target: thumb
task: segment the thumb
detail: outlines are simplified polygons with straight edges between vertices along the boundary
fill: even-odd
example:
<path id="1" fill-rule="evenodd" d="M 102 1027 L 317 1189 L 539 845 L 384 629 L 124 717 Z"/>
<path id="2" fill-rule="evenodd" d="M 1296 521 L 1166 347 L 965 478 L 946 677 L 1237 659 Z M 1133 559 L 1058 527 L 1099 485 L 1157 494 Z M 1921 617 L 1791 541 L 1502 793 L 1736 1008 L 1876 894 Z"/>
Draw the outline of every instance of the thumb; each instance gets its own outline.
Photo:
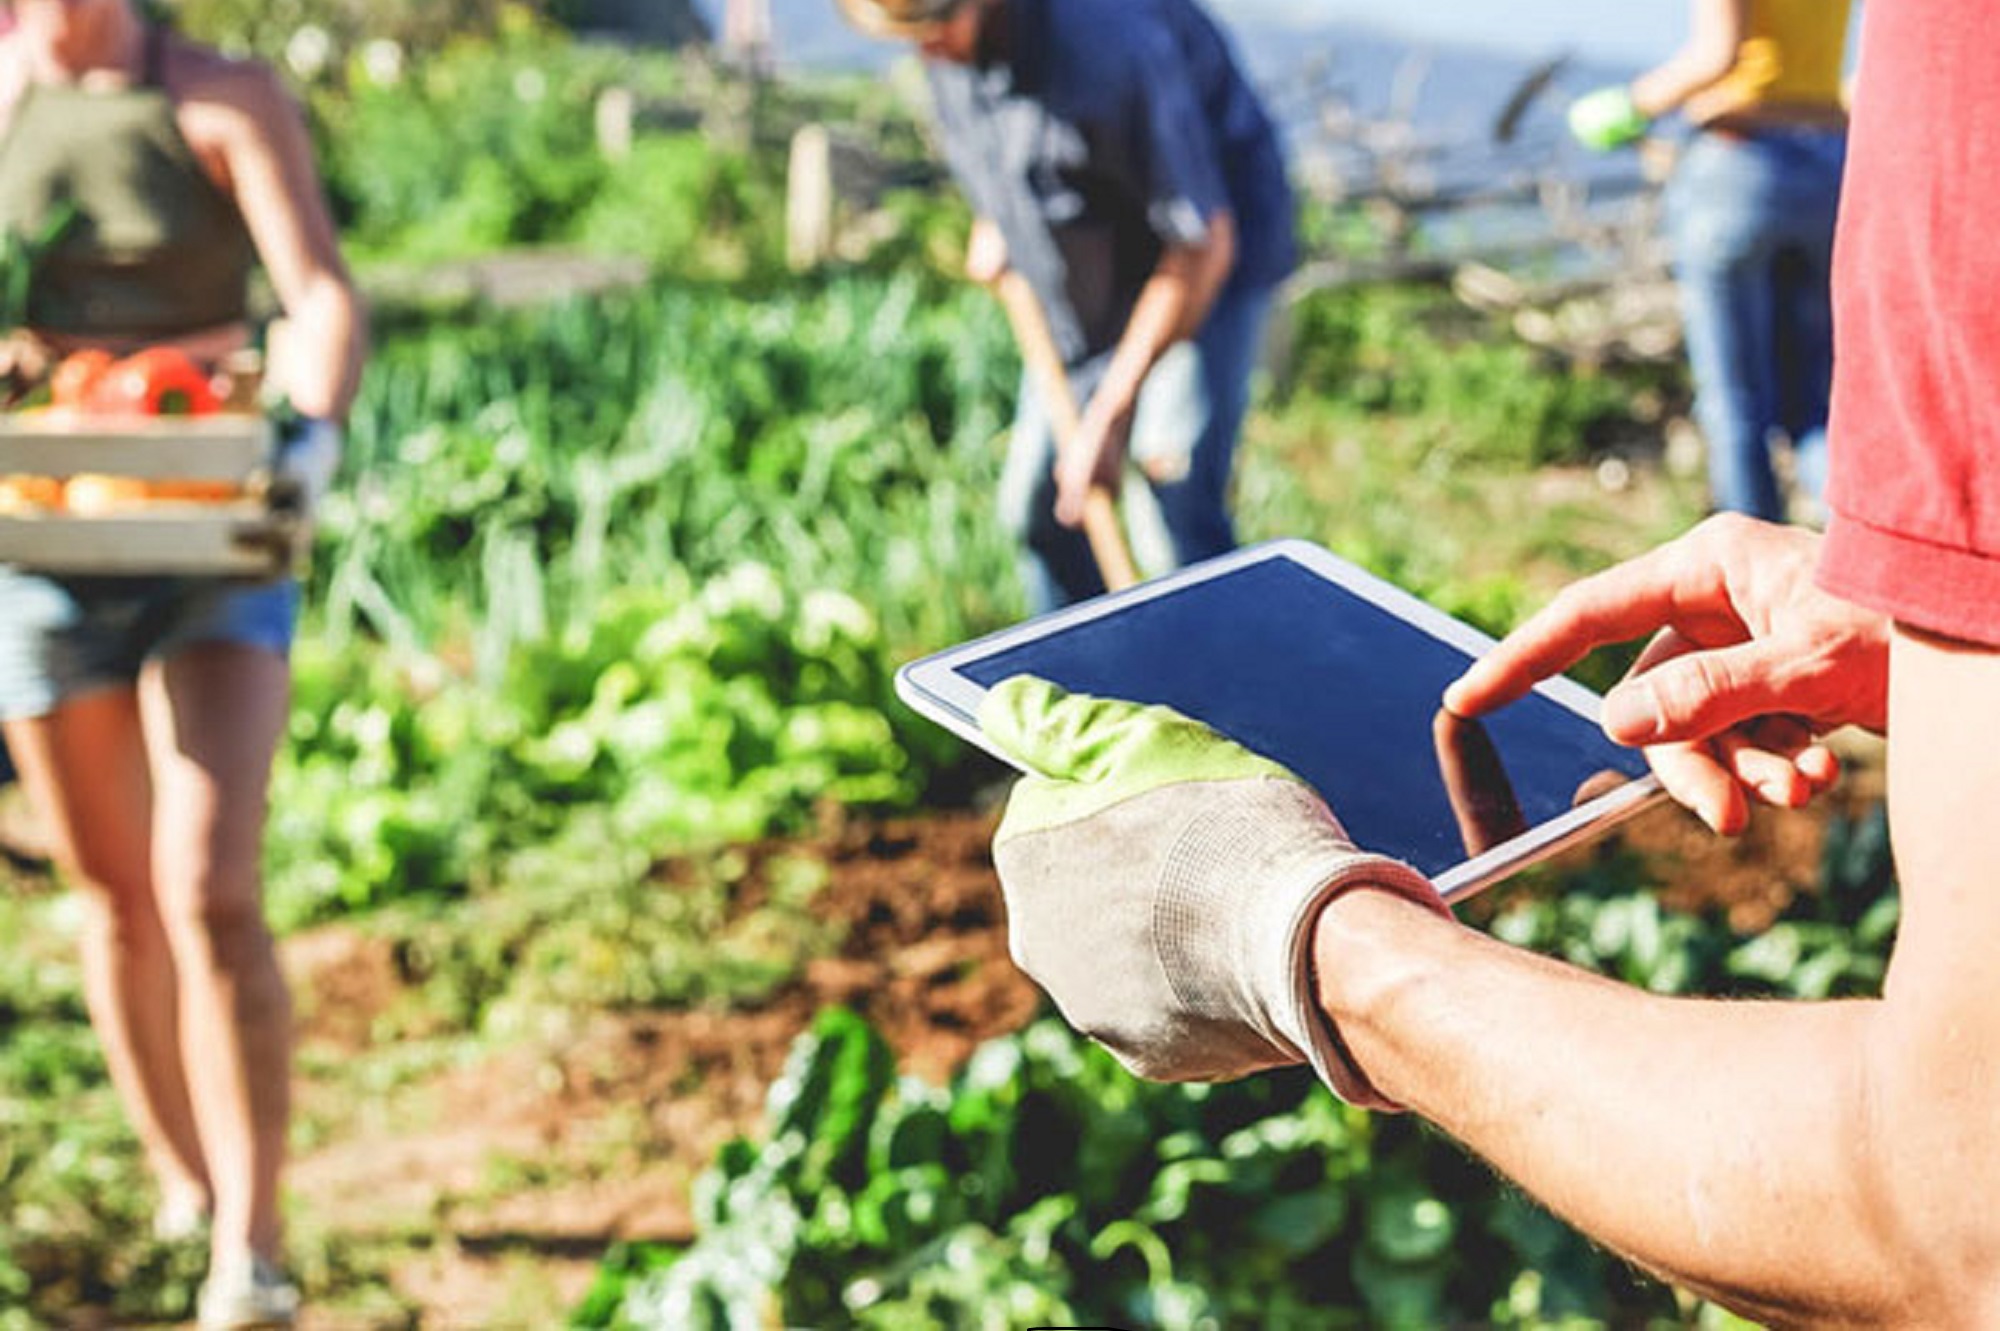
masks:
<path id="1" fill-rule="evenodd" d="M 1003 755 L 1049 780 L 1097 787 L 1099 799 L 1112 800 L 1175 782 L 1271 777 L 1295 781 L 1299 778 L 1280 765 L 1225 738 L 1206 725 L 1168 707 L 1067 692 L 1049 681 L 1025 675 L 1009 678 L 990 690 L 979 708 L 980 727 Z"/>
<path id="2" fill-rule="evenodd" d="M 1049 681 L 1029 674 L 1009 677 L 988 691 L 978 710 L 978 724 L 1000 753 L 1031 772 L 1055 780 L 1088 780 L 1100 754 L 1102 728 L 1114 719 L 1112 711 L 1132 711 L 1133 704 L 1071 693 Z"/>
<path id="3" fill-rule="evenodd" d="M 1791 696 L 1789 652 L 1781 645 L 1768 640 L 1703 651 L 1678 638 L 1670 647 L 1664 640 L 1654 645 L 1671 653 L 1648 662 L 1605 696 L 1602 727 L 1614 740 L 1631 745 L 1702 740 L 1750 718 L 1799 710 L 1799 699 Z"/>

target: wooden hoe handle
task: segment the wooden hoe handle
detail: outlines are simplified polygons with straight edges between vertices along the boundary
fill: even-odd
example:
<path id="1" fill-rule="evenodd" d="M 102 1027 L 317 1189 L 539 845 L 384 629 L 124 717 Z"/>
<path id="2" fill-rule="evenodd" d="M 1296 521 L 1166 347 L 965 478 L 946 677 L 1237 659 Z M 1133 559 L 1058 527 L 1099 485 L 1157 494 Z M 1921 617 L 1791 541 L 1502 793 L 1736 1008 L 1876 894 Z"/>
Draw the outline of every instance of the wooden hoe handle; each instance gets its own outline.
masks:
<path id="1" fill-rule="evenodd" d="M 1037 295 L 1025 277 L 1011 268 L 1003 271 L 992 285 L 1003 306 L 1024 360 L 1044 393 L 1059 455 L 1072 449 L 1080 421 L 1079 409 Z M 1118 515 L 1114 490 L 1100 483 L 1094 484 L 1086 498 L 1083 528 L 1106 589 L 1117 592 L 1141 581 Z"/>

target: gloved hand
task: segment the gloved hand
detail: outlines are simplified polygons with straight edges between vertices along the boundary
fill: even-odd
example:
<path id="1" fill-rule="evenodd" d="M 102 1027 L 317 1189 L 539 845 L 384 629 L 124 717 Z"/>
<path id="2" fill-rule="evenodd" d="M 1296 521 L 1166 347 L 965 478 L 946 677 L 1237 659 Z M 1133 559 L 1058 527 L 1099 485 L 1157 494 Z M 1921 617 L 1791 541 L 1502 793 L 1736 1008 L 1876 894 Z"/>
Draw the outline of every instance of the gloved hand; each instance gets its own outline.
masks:
<path id="1" fill-rule="evenodd" d="M 309 515 L 317 511 L 338 470 L 345 438 L 339 424 L 329 418 L 295 417 L 283 428 L 274 477 L 302 513 Z"/>
<path id="2" fill-rule="evenodd" d="M 1068 694 L 1046 681 L 1020 675 L 990 690 L 979 712 L 980 726 L 999 748 L 1038 773 L 1017 783 L 995 841 L 995 858 L 1007 903 L 1011 952 L 1017 964 L 1047 990 L 1069 1022 L 1105 1045 L 1133 1073 L 1156 1080 L 1223 1080 L 1306 1060 L 1341 1098 L 1370 1108 L 1394 1108 L 1350 1061 L 1316 1003 L 1310 963 L 1313 927 L 1321 909 L 1342 892 L 1366 888 L 1391 891 L 1450 913 L 1428 880 L 1404 863 L 1358 851 L 1320 798 L 1289 771 L 1168 708 Z"/>
<path id="3" fill-rule="evenodd" d="M 1629 145 L 1644 136 L 1652 122 L 1635 107 L 1629 88 L 1621 85 L 1604 87 L 1583 95 L 1569 106 L 1567 118 L 1572 136 L 1584 147 L 1597 151 L 1608 151 Z"/>

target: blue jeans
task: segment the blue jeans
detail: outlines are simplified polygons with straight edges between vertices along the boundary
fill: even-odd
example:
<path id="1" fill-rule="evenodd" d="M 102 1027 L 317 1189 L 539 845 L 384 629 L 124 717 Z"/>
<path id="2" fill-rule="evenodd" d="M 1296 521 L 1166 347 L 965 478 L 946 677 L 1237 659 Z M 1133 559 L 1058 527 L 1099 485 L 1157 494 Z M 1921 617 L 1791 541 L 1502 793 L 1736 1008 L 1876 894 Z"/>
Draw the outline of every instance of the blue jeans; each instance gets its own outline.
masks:
<path id="1" fill-rule="evenodd" d="M 1148 477 L 1143 487 L 1127 484 L 1123 507 L 1135 555 L 1142 569 L 1154 573 L 1229 552 L 1238 542 L 1226 505 L 1233 458 L 1273 293 L 1269 285 L 1231 285 L 1220 294 L 1195 338 L 1171 351 L 1146 381 L 1135 413 L 1131 453 Z M 1105 589 L 1083 531 L 1061 526 L 1053 516 L 1055 441 L 1044 402 L 1030 375 L 1024 374 L 999 494 L 1000 519 L 1022 544 L 1021 573 L 1031 612 L 1040 613 L 1102 593 Z M 1071 377 L 1080 402 L 1086 402 L 1103 358 Z"/>
<path id="2" fill-rule="evenodd" d="M 1782 433 L 1791 443 L 1802 490 L 1817 501 L 1825 475 L 1825 438 L 1832 366 L 1831 255 L 1846 139 L 1842 130 L 1765 129 L 1744 137 L 1697 133 L 1677 166 L 1665 202 L 1695 394 L 1695 416 L 1708 448 L 1712 506 L 1781 521 L 1786 516 L 1770 454 L 1773 434 Z"/>

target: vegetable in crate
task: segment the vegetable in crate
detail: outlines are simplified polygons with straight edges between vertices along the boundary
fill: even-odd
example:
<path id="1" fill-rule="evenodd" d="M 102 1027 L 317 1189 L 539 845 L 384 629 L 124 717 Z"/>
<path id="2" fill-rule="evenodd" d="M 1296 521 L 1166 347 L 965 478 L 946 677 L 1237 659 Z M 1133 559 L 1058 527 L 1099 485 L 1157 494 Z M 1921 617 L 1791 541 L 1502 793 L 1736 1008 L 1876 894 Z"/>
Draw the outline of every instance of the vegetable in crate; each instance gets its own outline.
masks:
<path id="1" fill-rule="evenodd" d="M 217 412 L 222 405 L 207 372 L 185 353 L 170 347 L 150 347 L 112 363 L 89 382 L 83 407 L 91 415 L 122 416 L 136 415 L 157 416 L 202 415 Z"/>
<path id="2" fill-rule="evenodd" d="M 101 348 L 83 349 L 62 359 L 48 379 L 48 409 L 53 416 L 123 419 L 158 416 L 207 415 L 223 410 L 224 401 L 207 370 L 178 348 L 156 346 L 120 358 Z M 243 494 L 240 485 L 225 481 L 174 478 L 143 480 L 114 474 L 80 473 L 63 482 L 44 477 L 10 476 L 0 480 L 0 510 L 17 513 L 61 508 L 81 517 L 131 510 L 156 501 L 208 503 L 226 502 Z"/>
<path id="3" fill-rule="evenodd" d="M 49 403 L 52 407 L 79 410 L 87 409 L 92 395 L 98 383 L 118 359 L 110 352 L 100 348 L 91 348 L 68 355 L 57 366 L 49 379 Z"/>
<path id="4" fill-rule="evenodd" d="M 80 473 L 69 478 L 62 486 L 61 506 L 76 516 L 94 516 L 128 510 L 145 505 L 151 497 L 151 484 L 140 478 L 112 474 Z"/>
<path id="5" fill-rule="evenodd" d="M 0 475 L 0 515 L 32 514 L 42 510 L 62 507 L 64 500 L 64 484 L 53 477 L 24 474 Z"/>

